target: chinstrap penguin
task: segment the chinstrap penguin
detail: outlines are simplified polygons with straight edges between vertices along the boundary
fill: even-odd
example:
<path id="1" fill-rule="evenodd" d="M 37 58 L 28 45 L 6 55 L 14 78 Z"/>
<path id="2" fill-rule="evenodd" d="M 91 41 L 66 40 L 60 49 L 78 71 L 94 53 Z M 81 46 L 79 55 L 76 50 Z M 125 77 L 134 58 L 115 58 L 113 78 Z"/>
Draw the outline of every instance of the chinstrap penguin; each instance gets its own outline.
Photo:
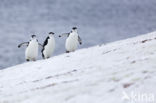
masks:
<path id="1" fill-rule="evenodd" d="M 50 58 L 53 53 L 55 49 L 55 42 L 54 33 L 52 32 L 50 32 L 48 37 L 46 39 L 43 44 L 43 48 L 41 52 L 42 52 L 42 56 L 45 60 L 46 59 Z"/>
<path id="2" fill-rule="evenodd" d="M 18 45 L 18 49 L 19 48 L 24 45 L 28 46 L 27 47 L 25 53 L 25 57 L 26 61 L 36 61 L 38 54 L 38 49 L 39 45 L 42 46 L 39 42 L 38 44 L 38 41 L 36 37 L 36 35 L 32 35 L 30 41 L 29 42 L 25 42 Z"/>
<path id="3" fill-rule="evenodd" d="M 66 53 L 72 52 L 76 50 L 79 43 L 81 46 L 82 42 L 82 41 L 79 35 L 78 36 L 77 27 L 73 27 L 71 32 L 69 33 L 65 33 L 61 35 L 58 36 L 60 37 L 65 36 L 69 37 L 66 39 L 65 47 L 66 49 Z"/>

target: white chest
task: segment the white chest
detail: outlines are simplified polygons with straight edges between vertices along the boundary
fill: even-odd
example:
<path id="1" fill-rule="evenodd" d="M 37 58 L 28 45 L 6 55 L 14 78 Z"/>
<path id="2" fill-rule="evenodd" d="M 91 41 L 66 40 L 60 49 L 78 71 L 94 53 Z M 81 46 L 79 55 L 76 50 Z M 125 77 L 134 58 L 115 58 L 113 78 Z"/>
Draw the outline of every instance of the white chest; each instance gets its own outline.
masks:
<path id="1" fill-rule="evenodd" d="M 54 38 L 50 38 L 49 40 L 48 38 L 48 42 L 46 46 L 45 45 L 45 50 L 46 48 L 49 52 L 49 50 L 53 50 L 55 47 L 55 39 Z"/>
<path id="2" fill-rule="evenodd" d="M 50 57 L 52 54 L 55 48 L 55 40 L 53 36 L 52 38 L 48 39 L 48 43 L 47 44 L 44 48 L 44 49 L 43 53 L 45 57 Z"/>
<path id="3" fill-rule="evenodd" d="M 30 41 L 25 53 L 27 59 L 28 58 L 37 58 L 38 52 L 38 42 L 35 40 L 31 40 L 33 41 Z"/>
<path id="4" fill-rule="evenodd" d="M 77 48 L 78 44 L 78 34 L 76 33 L 71 33 L 67 39 L 66 42 L 66 50 L 69 51 L 73 51 Z"/>

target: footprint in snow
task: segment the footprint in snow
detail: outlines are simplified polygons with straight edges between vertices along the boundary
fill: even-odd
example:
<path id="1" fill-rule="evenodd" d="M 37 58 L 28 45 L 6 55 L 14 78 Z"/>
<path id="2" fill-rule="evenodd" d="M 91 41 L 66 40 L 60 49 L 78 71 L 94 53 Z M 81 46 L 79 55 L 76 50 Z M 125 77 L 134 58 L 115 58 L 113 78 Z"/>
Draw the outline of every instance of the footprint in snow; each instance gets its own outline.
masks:
<path id="1" fill-rule="evenodd" d="M 124 85 L 123 83 L 123 88 L 127 88 L 133 85 L 135 83 L 125 83 Z"/>

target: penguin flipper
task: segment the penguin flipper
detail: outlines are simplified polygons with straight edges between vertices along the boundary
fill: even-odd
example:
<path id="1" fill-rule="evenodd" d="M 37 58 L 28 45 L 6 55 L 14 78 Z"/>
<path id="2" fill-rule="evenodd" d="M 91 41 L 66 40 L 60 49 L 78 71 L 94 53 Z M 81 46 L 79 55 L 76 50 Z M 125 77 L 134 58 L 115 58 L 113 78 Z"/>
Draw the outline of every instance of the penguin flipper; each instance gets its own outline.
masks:
<path id="1" fill-rule="evenodd" d="M 49 35 L 44 42 L 42 46 L 45 47 L 43 46 L 47 45 L 49 37 Z"/>
<path id="2" fill-rule="evenodd" d="M 81 40 L 80 36 L 78 36 L 78 40 L 80 45 L 82 44 L 82 38 Z"/>
<path id="3" fill-rule="evenodd" d="M 64 33 L 58 36 L 61 37 L 65 36 L 69 37 L 70 33 Z"/>
<path id="4" fill-rule="evenodd" d="M 29 42 L 24 42 L 20 44 L 19 43 L 18 48 L 19 48 L 24 45 L 28 46 L 29 44 Z"/>

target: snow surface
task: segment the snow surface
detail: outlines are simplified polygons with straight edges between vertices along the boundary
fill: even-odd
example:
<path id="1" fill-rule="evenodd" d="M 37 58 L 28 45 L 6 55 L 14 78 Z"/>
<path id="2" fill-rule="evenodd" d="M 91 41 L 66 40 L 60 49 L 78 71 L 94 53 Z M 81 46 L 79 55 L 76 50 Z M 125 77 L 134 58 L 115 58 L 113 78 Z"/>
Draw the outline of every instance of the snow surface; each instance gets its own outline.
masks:
<path id="1" fill-rule="evenodd" d="M 150 93 L 156 96 L 156 89 L 155 91 L 156 82 L 156 32 L 128 39 L 107 44 L 99 45 L 94 47 L 82 49 L 72 53 L 55 56 L 47 60 L 41 60 L 34 62 L 30 62 L 19 65 L 5 69 L 0 71 L 0 103 L 133 103 L 129 100 L 122 100 L 123 92 L 129 95 L 133 91 L 137 93 Z M 155 102 L 145 102 L 148 103 L 156 103 L 156 98 L 154 96 Z M 144 103 L 144 101 L 138 101 L 134 103 Z"/>
<path id="2" fill-rule="evenodd" d="M 36 34 L 38 39 L 40 43 L 43 43 L 49 32 L 51 31 L 55 32 L 56 40 L 56 50 L 54 51 L 54 55 L 62 54 L 65 50 L 64 46 L 65 38 L 59 39 L 58 37 L 61 33 L 65 33 L 70 31 L 73 26 L 78 26 L 78 31 L 82 39 L 83 45 L 79 48 L 84 48 L 114 41 L 121 39 L 127 38 L 146 33 L 151 32 L 156 30 L 156 0 L 1 0 L 0 3 L 0 63 L 0 69 L 12 66 L 21 63 L 25 61 L 24 52 L 25 48 L 21 49 L 17 49 L 17 45 L 25 41 L 29 41 L 30 35 Z M 41 58 L 41 54 L 39 58 Z"/>

